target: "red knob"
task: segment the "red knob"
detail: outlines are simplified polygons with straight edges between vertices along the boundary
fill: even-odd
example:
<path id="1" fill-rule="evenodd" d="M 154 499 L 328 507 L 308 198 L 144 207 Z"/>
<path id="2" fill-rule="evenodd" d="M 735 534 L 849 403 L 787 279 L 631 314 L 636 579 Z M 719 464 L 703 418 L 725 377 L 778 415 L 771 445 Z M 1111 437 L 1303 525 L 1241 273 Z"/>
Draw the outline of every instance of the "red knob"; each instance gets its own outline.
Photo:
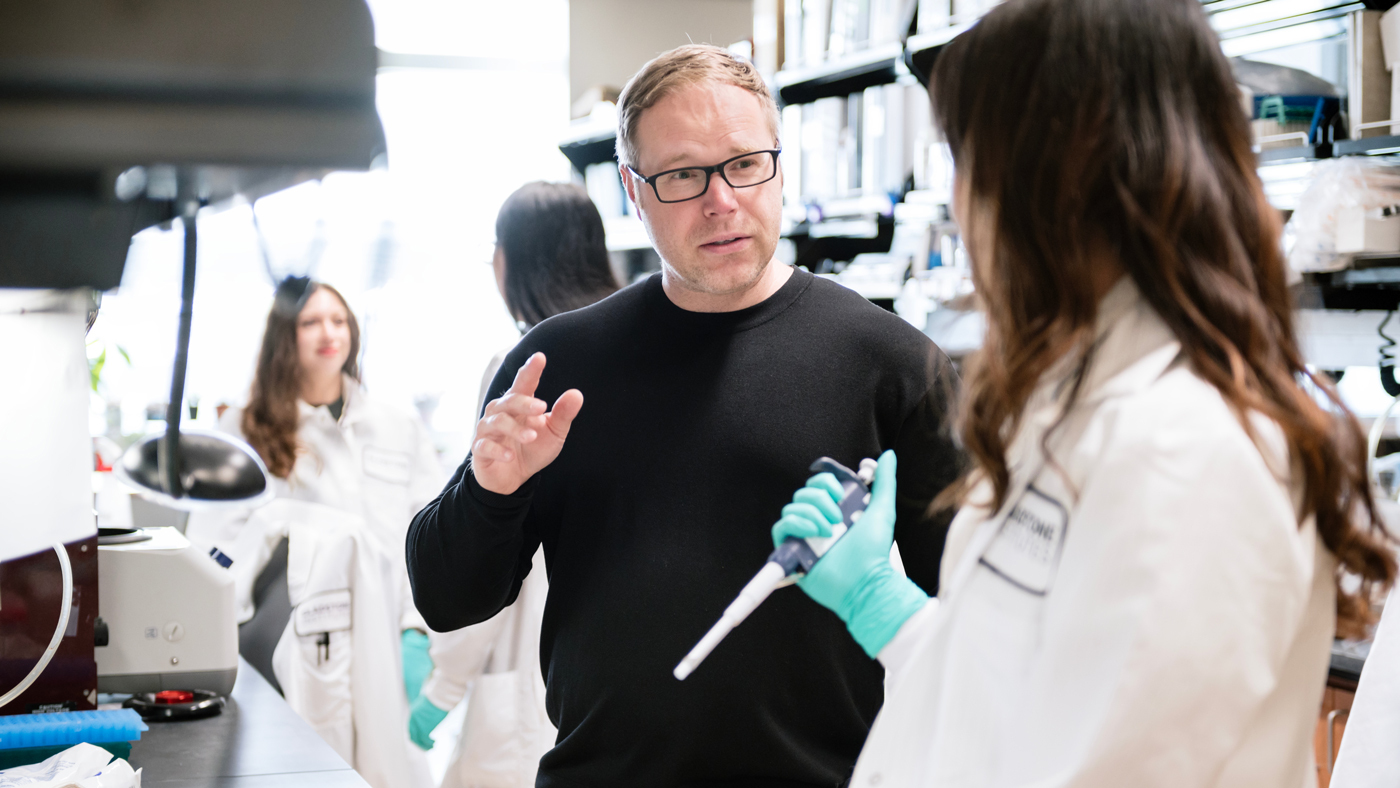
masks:
<path id="1" fill-rule="evenodd" d="M 158 704 L 175 704 L 191 702 L 194 698 L 194 694 L 190 691 L 184 690 L 166 690 L 155 693 L 155 702 Z"/>

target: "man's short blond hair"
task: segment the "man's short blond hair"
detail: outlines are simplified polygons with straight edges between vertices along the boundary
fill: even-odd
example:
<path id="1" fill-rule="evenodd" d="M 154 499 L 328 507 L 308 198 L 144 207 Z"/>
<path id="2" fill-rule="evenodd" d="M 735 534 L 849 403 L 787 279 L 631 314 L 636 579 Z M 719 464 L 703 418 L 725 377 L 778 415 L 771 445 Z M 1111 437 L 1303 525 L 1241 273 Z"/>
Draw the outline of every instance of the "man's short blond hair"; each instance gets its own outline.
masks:
<path id="1" fill-rule="evenodd" d="M 618 131 L 616 151 L 620 163 L 635 167 L 637 160 L 636 130 L 642 113 L 681 88 L 707 82 L 734 85 L 750 92 L 759 99 L 775 143 L 779 140 L 780 117 L 778 108 L 761 75 L 751 63 L 725 49 L 709 44 L 691 44 L 681 46 L 660 55 L 649 62 L 630 80 L 621 92 L 618 103 Z"/>

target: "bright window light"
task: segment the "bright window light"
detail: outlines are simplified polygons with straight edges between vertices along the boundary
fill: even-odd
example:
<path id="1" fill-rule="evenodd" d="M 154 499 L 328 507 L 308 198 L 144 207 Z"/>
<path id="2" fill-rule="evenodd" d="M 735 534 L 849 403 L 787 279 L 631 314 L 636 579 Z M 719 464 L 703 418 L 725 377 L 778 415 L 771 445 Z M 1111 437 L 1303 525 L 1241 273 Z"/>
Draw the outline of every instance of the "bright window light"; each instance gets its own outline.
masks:
<path id="1" fill-rule="evenodd" d="M 530 180 L 568 181 L 570 167 L 556 146 L 568 129 L 568 0 L 502 3 L 377 0 L 371 3 L 381 50 L 444 57 L 423 59 L 420 67 L 382 67 L 378 80 L 378 106 L 388 142 L 388 168 L 364 173 L 337 173 L 258 200 L 203 210 L 187 390 L 188 403 L 199 405 L 195 426 L 214 427 L 217 407 L 245 402 L 276 279 L 306 272 L 335 286 L 348 298 L 363 328 L 363 379 L 376 398 L 429 416 L 447 466 L 461 462 L 474 421 L 480 377 L 491 357 L 519 336 L 499 297 L 490 265 L 497 209 L 511 192 Z M 93 431 L 131 435 L 164 426 L 146 421 L 147 410 L 163 414 L 175 344 L 183 231 L 178 221 L 170 231 L 152 228 L 133 238 L 121 287 L 106 296 L 91 341 L 110 348 L 93 408 Z M 129 366 L 118 356 L 117 346 L 132 358 Z M 549 52 L 544 62 L 525 59 Z"/>

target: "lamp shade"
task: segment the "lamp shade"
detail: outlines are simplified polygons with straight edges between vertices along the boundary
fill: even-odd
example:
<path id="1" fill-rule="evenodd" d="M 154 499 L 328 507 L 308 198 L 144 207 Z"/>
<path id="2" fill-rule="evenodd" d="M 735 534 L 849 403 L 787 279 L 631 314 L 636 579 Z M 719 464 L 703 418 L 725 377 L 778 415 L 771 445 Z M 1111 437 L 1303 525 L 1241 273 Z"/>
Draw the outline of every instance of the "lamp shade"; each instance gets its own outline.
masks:
<path id="1" fill-rule="evenodd" d="M 255 450 L 246 443 L 226 434 L 208 431 L 181 429 L 179 436 L 180 477 L 183 494 L 173 494 L 167 487 L 161 459 L 166 437 L 164 433 L 147 436 L 131 446 L 113 469 L 118 478 L 135 489 L 144 497 L 169 508 L 187 510 L 230 504 L 261 505 L 273 497 L 267 469 Z"/>

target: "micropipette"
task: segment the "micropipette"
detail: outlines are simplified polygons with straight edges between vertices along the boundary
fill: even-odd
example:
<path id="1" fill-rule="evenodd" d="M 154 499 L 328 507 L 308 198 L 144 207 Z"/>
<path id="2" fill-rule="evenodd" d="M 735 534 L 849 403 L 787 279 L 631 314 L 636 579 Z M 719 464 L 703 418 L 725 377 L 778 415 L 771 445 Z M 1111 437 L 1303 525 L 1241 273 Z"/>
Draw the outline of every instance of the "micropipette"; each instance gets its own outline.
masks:
<path id="1" fill-rule="evenodd" d="M 810 471 L 814 473 L 828 472 L 834 474 L 843 492 L 839 505 L 843 521 L 832 526 L 831 536 L 806 538 L 789 537 L 771 553 L 763 567 L 744 587 L 715 624 L 676 667 L 673 673 L 678 680 L 685 680 L 727 635 L 753 612 L 774 590 L 795 581 L 798 576 L 807 572 L 833 544 L 843 536 L 868 505 L 870 498 L 869 488 L 877 463 L 871 459 L 862 459 L 859 474 L 831 459 L 823 456 L 811 465 Z"/>

